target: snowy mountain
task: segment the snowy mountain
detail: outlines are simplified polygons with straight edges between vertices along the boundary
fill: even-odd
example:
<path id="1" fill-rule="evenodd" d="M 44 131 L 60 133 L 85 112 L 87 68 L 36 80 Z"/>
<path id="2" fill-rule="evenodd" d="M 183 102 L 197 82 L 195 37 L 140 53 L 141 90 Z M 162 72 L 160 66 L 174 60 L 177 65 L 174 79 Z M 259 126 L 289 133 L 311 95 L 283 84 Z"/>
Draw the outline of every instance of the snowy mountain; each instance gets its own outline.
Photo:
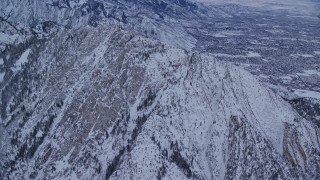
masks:
<path id="1" fill-rule="evenodd" d="M 0 21 L 5 22 L 2 26 L 6 32 L 10 29 L 12 33 L 25 33 L 29 31 L 36 33 L 40 30 L 45 29 L 49 26 L 56 26 L 70 29 L 80 27 L 87 25 L 94 27 L 102 23 L 117 25 L 128 28 L 139 33 L 149 37 L 155 37 L 173 45 L 185 48 L 189 48 L 195 43 L 195 39 L 187 35 L 180 22 L 187 19 L 190 20 L 206 11 L 205 7 L 200 8 L 198 5 L 184 0 L 137 0 L 133 1 L 123 0 L 112 1 L 92 0 L 48 0 L 44 1 L 36 0 L 29 1 L 9 0 L 0 1 L 1 17 Z"/>
<path id="2" fill-rule="evenodd" d="M 1 98 L 0 105 L 1 118 L 0 131 L 0 179 L 316 179 L 320 178 L 319 103 L 316 99 L 283 95 L 288 92 L 255 75 L 254 71 L 249 72 L 238 64 L 220 59 L 232 56 L 225 53 L 208 53 L 203 50 L 223 41 L 212 40 L 212 36 L 236 36 L 242 32 L 229 30 L 218 33 L 210 30 L 211 26 L 202 22 L 215 16 L 222 23 L 234 18 L 237 10 L 250 11 L 247 7 L 229 6 L 208 7 L 191 2 L 170 0 L 156 1 L 64 1 L 0 1 L 1 18 L 0 91 Z M 233 55 L 239 59 L 254 60 L 263 56 L 251 51 L 246 55 Z M 317 80 L 318 75 L 307 76 L 299 75 L 313 80 L 312 83 Z M 211 39 L 214 44 L 207 44 Z M 306 33 L 306 37 L 313 35 Z"/>

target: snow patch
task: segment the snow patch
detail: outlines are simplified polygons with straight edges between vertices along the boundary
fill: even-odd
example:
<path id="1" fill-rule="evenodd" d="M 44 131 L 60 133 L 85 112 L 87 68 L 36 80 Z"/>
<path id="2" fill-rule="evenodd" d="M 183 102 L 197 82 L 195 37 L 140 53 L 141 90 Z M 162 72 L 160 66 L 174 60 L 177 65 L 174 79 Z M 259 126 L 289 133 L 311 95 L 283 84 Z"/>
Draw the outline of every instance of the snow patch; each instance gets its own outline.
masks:
<path id="1" fill-rule="evenodd" d="M 28 63 L 28 57 L 31 51 L 31 49 L 27 49 L 21 56 L 17 61 L 14 66 L 13 68 L 12 66 L 11 70 L 14 72 L 18 72 L 17 71 L 21 70 L 23 63 L 24 65 L 27 61 Z"/>
<path id="2" fill-rule="evenodd" d="M 242 35 L 242 32 L 240 31 L 223 31 L 219 32 L 213 35 L 215 37 L 224 37 L 233 36 L 237 36 Z"/>
<path id="3" fill-rule="evenodd" d="M 281 81 L 288 82 L 292 81 L 293 78 L 290 76 L 281 76 L 283 77 L 279 77 L 283 80 Z"/>
<path id="4" fill-rule="evenodd" d="M 0 83 L 3 81 L 5 74 L 6 73 L 0 73 Z"/>
<path id="5" fill-rule="evenodd" d="M 215 57 L 219 57 L 234 58 L 254 58 L 261 57 L 261 55 L 259 53 L 250 51 L 246 54 L 248 55 L 236 55 L 221 53 L 213 53 L 212 55 Z"/>
<path id="6" fill-rule="evenodd" d="M 54 164 L 57 172 L 61 172 L 65 171 L 68 167 L 69 163 L 68 165 L 68 160 L 70 157 L 70 156 L 74 150 L 75 148 L 73 147 L 66 156 L 64 156 L 62 160 L 54 162 L 56 163 Z"/>
<path id="7" fill-rule="evenodd" d="M 0 32 L 0 44 L 12 44 L 18 39 L 19 35 L 15 34 L 14 35 L 10 35 Z"/>
<path id="8" fill-rule="evenodd" d="M 298 95 L 296 96 L 305 97 L 309 97 L 311 98 L 320 99 L 320 92 L 312 91 L 308 90 L 296 89 L 294 90 L 294 94 Z"/>
<path id="9" fill-rule="evenodd" d="M 301 57 L 308 58 L 313 58 L 314 56 L 310 54 L 292 54 L 289 56 L 297 58 Z"/>
<path id="10" fill-rule="evenodd" d="M 259 53 L 255 52 L 249 51 L 247 55 L 247 57 L 261 57 L 261 55 Z"/>
<path id="11" fill-rule="evenodd" d="M 220 57 L 235 58 L 243 58 L 246 56 L 240 55 L 236 55 L 221 53 L 213 53 L 215 54 L 211 54 L 215 57 Z"/>
<path id="12" fill-rule="evenodd" d="M 273 34 L 280 34 L 285 32 L 285 31 L 278 29 L 267 29 L 269 30 L 264 30 L 266 31 Z"/>
<path id="13" fill-rule="evenodd" d="M 0 59 L 0 65 L 3 65 L 4 63 L 4 61 L 1 57 Z"/>
<path id="14" fill-rule="evenodd" d="M 41 130 L 37 132 L 36 137 L 39 138 L 43 136 L 43 132 Z"/>
<path id="15" fill-rule="evenodd" d="M 298 75 L 303 76 L 307 76 L 316 75 L 320 76 L 320 72 L 316 70 L 303 70 L 303 73 L 295 73 Z"/>
<path id="16" fill-rule="evenodd" d="M 267 75 L 260 74 L 259 77 L 264 79 L 268 79 L 270 77 Z"/>
<path id="17" fill-rule="evenodd" d="M 222 38 L 228 37 L 227 36 L 220 33 L 216 33 L 218 34 L 214 34 L 213 37 Z"/>

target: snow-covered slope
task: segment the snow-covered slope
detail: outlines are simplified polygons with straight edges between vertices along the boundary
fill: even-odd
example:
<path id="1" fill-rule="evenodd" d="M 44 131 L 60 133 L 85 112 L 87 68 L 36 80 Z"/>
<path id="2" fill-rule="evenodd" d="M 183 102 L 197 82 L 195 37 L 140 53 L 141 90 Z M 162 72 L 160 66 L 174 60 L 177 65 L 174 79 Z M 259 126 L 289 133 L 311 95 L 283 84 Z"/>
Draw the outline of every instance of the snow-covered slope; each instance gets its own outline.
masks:
<path id="1" fill-rule="evenodd" d="M 291 106 L 249 73 L 226 62 L 220 62 L 210 55 L 189 52 L 162 44 L 155 40 L 147 39 L 113 26 L 86 27 L 58 31 L 56 35 L 43 39 L 32 38 L 18 46 L 12 46 L 2 54 L 0 58 L 4 58 L 5 76 L 0 84 L 1 94 L 0 157 L 0 177 L 7 179 L 140 179 L 263 179 L 272 178 L 292 179 L 297 178 L 308 179 L 319 178 L 319 128 L 310 122 L 300 117 Z M 27 58 L 16 70 L 11 70 L 22 55 Z"/>
<path id="2" fill-rule="evenodd" d="M 188 49 L 192 48 L 196 41 L 193 37 L 189 36 L 183 27 L 181 21 L 190 20 L 206 11 L 207 9 L 185 0 L 137 0 L 133 1 L 121 0 L 114 1 L 96 0 L 33 0 L 28 1 L 12 0 L 4 0 L 0 2 L 0 31 L 3 31 L 18 34 L 27 34 L 31 32 L 34 34 L 48 33 L 53 27 L 68 28 L 75 28 L 88 25 L 94 27 L 101 23 L 108 24 L 118 25 L 139 33 L 145 36 L 160 39 L 169 44 L 183 48 Z"/>

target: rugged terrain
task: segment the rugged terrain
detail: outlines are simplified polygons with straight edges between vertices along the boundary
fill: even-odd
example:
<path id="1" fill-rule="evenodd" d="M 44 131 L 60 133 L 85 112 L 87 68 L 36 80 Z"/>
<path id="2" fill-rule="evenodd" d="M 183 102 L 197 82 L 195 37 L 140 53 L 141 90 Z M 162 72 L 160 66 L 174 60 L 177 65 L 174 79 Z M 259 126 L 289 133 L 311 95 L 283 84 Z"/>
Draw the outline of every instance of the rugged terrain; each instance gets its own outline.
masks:
<path id="1" fill-rule="evenodd" d="M 245 71 L 241 59 L 250 61 L 267 55 L 272 60 L 273 56 L 256 51 L 260 46 L 255 47 L 253 51 L 247 51 L 248 46 L 234 46 L 243 49 L 238 52 L 247 54 L 233 57 L 227 53 L 233 53 L 227 49 L 223 52 L 210 52 L 222 50 L 223 38 L 240 42 L 232 28 L 237 28 L 237 22 L 230 22 L 231 30 L 218 33 L 208 29 L 220 26 L 204 24 L 215 15 L 217 20 L 227 22 L 233 17 L 234 7 L 251 12 L 251 8 L 233 5 L 208 7 L 185 1 L 40 1 L 29 1 L 23 7 L 20 1 L 2 1 L 1 7 L 6 7 L 6 16 L 1 23 L 0 88 L 0 108 L 1 114 L 0 137 L 0 179 L 164 179 L 320 179 L 319 100 L 313 97 L 300 97 L 282 89 L 295 87 L 293 83 L 284 84 L 259 78 L 265 71 Z M 310 69 L 303 74 L 313 74 L 309 80 L 320 78 L 316 71 Z M 316 84 L 304 89 L 314 93 L 320 87 Z M 204 26 L 192 30 L 192 24 Z M 283 47 L 279 45 L 279 52 L 284 52 Z M 316 33 L 309 33 L 310 39 Z M 206 49 L 206 44 L 214 47 Z M 317 52 L 314 44 L 312 52 Z M 272 42 L 268 38 L 265 44 Z M 317 59 L 316 53 L 312 58 Z"/>

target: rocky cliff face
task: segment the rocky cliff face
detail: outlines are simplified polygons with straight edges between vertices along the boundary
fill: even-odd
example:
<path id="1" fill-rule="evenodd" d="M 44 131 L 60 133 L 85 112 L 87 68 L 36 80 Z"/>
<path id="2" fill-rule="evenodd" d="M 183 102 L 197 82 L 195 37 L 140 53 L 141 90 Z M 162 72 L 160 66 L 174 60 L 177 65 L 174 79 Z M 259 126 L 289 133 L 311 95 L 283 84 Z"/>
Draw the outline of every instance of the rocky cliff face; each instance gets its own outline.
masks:
<path id="1" fill-rule="evenodd" d="M 130 32 L 110 23 L 102 25 L 74 27 L 70 29 L 52 25 L 49 31 L 24 36 L 14 44 L 6 45 L 0 56 L 3 62 L 0 66 L 1 119 L 0 132 L 0 177 L 6 179 L 189 179 L 319 179 L 320 165 L 319 127 L 313 121 L 315 116 L 306 117 L 301 113 L 302 105 L 293 100 L 288 103 L 248 72 L 229 63 L 219 61 L 209 54 L 194 52 L 166 45 L 157 40 L 144 37 L 135 32 Z"/>

